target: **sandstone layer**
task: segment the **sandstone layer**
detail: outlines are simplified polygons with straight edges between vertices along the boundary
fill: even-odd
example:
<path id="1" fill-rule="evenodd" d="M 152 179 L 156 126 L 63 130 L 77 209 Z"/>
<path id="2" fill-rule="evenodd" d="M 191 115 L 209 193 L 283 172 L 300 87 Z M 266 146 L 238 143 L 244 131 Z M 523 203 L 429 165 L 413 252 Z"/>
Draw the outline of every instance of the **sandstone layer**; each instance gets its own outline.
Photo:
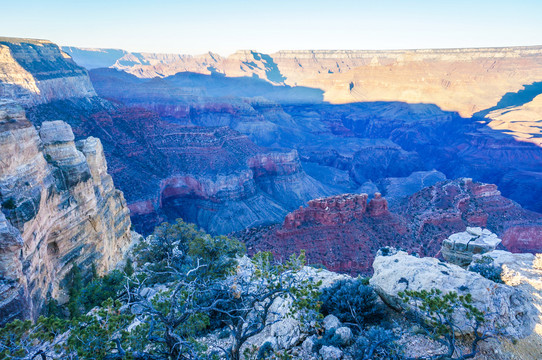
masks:
<path id="1" fill-rule="evenodd" d="M 23 109 L 17 104 L 8 100 L 0 100 L 0 288 L 0 318 L 4 323 L 16 318 L 37 318 L 46 298 L 51 297 L 62 303 L 66 301 L 66 276 L 73 265 L 79 265 L 86 274 L 93 263 L 100 275 L 111 269 L 121 260 L 130 242 L 130 222 L 129 211 L 122 193 L 115 189 L 112 178 L 107 172 L 107 166 L 100 140 L 91 137 L 74 143 L 74 135 L 69 125 L 61 121 L 44 122 L 39 131 L 26 119 Z"/>

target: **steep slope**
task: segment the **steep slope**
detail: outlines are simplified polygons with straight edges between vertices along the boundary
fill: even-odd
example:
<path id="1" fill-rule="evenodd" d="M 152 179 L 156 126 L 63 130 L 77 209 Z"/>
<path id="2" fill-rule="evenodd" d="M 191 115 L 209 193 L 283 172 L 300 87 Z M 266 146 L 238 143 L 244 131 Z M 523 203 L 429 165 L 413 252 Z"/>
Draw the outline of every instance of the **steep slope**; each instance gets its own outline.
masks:
<path id="1" fill-rule="evenodd" d="M 289 211 L 303 204 L 312 198 L 330 194 L 328 189 L 303 171 L 296 150 L 269 151 L 256 145 L 245 136 L 225 127 L 207 128 L 180 125 L 158 119 L 155 114 L 139 109 L 125 109 L 112 113 L 99 113 L 86 120 L 83 127 L 78 130 L 84 134 L 90 133 L 103 139 L 107 153 L 113 165 L 112 175 L 125 191 L 136 229 L 148 233 L 158 223 L 165 220 L 173 220 L 178 217 L 196 223 L 212 233 L 225 233 L 256 225 L 277 221 Z"/>
<path id="2" fill-rule="evenodd" d="M 222 233 L 279 220 L 289 211 L 303 204 L 311 198 L 329 195 L 330 189 L 305 174 L 295 150 L 276 148 L 272 151 L 259 147 L 237 132 L 220 126 L 230 125 L 210 119 L 213 124 L 212 128 L 198 128 L 175 120 L 169 121 L 159 118 L 154 111 L 138 107 L 138 90 L 133 79 L 126 79 L 125 89 L 115 88 L 113 93 L 136 100 L 124 106 L 115 104 L 96 97 L 85 70 L 77 65 L 55 45 L 46 41 L 21 39 L 4 39 L 3 45 L 10 56 L 9 68 L 0 69 L 5 75 L 0 85 L 7 87 L 19 86 L 16 75 L 24 75 L 36 84 L 35 92 L 27 97 L 14 93 L 7 94 L 14 100 L 24 101 L 31 121 L 37 126 L 48 120 L 63 119 L 71 125 L 77 138 L 92 136 L 101 138 L 113 178 L 126 195 L 136 229 L 148 234 L 161 221 L 182 217 L 197 224 L 214 233 Z M 184 109 L 173 90 L 170 95 L 174 101 L 169 104 L 157 103 L 156 109 L 182 114 Z M 216 110 L 213 114 L 227 116 L 228 110 L 210 102 L 209 107 Z M 144 87 L 140 97 L 152 105 L 153 96 L 149 96 L 149 88 Z M 80 93 L 71 92 L 68 85 L 75 80 L 82 81 L 77 87 Z M 146 63 L 154 63 L 176 59 L 164 55 Z M 170 88 L 168 84 L 161 92 L 156 92 L 161 101 Z M 241 110 L 251 111 L 241 100 L 236 102 Z M 227 101 L 223 105 L 229 108 L 231 113 L 236 113 L 236 108 Z M 45 95 L 42 84 L 49 79 L 49 91 Z M 190 78 L 173 79 L 178 83 L 192 82 Z M 270 132 L 262 127 L 261 136 L 269 136 Z M 261 80 L 272 92 L 274 87 Z M 127 65 L 129 55 L 122 60 Z M 134 55 L 134 61 L 143 58 Z M 253 115 L 244 113 L 247 118 Z"/>
<path id="3" fill-rule="evenodd" d="M 161 79 L 141 79 L 129 74 L 111 69 L 91 70 L 91 77 L 99 94 L 113 101 L 131 106 L 141 106 L 158 113 L 162 118 L 172 122 L 202 126 L 228 126 L 248 136 L 259 145 L 278 148 L 296 148 L 305 163 L 310 163 L 311 175 L 323 182 L 329 172 L 346 171 L 351 180 L 344 182 L 348 188 L 341 187 L 340 192 L 352 192 L 369 180 L 378 186 L 385 177 L 407 177 L 414 171 L 438 170 L 449 178 L 470 177 L 478 181 L 498 184 L 504 194 L 531 210 L 542 211 L 542 204 L 523 191 L 528 188 L 537 194 L 542 190 L 537 181 L 542 163 L 542 149 L 534 144 L 520 141 L 504 131 L 492 128 L 478 116 L 474 118 L 462 118 L 456 113 L 444 111 L 432 104 L 409 104 L 401 102 L 368 102 L 339 105 L 312 102 L 303 96 L 312 96 L 307 88 L 274 86 L 262 80 L 249 78 L 229 78 L 217 75 L 181 74 Z M 290 98 L 283 103 L 281 98 Z"/>
<path id="4" fill-rule="evenodd" d="M 120 261 L 131 240 L 129 211 L 122 193 L 114 188 L 112 178 L 108 173 L 101 143 L 97 138 L 86 138 L 75 143 L 71 127 L 62 121 L 44 122 L 39 131 L 26 119 L 23 109 L 17 104 L 8 100 L 0 100 L 0 289 L 0 319 L 6 322 L 17 317 L 37 318 L 46 297 L 51 296 L 61 302 L 66 300 L 65 277 L 74 264 L 78 264 L 87 274 L 93 262 L 100 274 L 108 271 Z"/>
<path id="5" fill-rule="evenodd" d="M 343 195 L 310 201 L 307 207 L 298 209 L 285 217 L 283 224 L 257 228 L 235 233 L 239 238 L 246 242 L 250 253 L 265 249 L 271 251 L 281 258 L 285 258 L 293 252 L 306 251 L 309 262 L 326 265 L 329 269 L 350 273 L 368 273 L 377 250 L 385 246 L 400 247 L 424 256 L 437 256 L 443 240 L 451 234 L 465 230 L 467 226 L 479 226 L 487 228 L 500 235 L 504 247 L 513 252 L 542 252 L 542 215 L 522 209 L 518 204 L 502 196 L 494 185 L 471 182 L 470 178 L 444 181 L 423 189 L 407 198 L 392 213 L 388 209 L 387 201 L 378 194 L 367 204 L 367 195 Z"/>
<path id="6" fill-rule="evenodd" d="M 13 99 L 27 106 L 39 104 L 61 99 L 80 98 L 85 98 L 97 96 L 85 70 L 72 61 L 70 57 L 61 51 L 58 46 L 46 40 L 21 39 L 0 37 L 0 97 Z"/>

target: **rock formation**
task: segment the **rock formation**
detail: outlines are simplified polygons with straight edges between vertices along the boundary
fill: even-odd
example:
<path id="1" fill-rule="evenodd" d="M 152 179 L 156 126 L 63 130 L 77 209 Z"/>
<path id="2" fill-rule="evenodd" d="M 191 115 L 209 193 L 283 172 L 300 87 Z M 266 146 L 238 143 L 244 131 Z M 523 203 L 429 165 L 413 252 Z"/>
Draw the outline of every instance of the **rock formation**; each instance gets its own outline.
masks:
<path id="1" fill-rule="evenodd" d="M 110 60 L 101 63 L 101 67 L 112 66 L 144 78 L 165 77 L 182 72 L 205 74 L 220 73 L 228 77 L 255 76 L 273 83 L 318 88 L 325 90 L 325 100 L 335 103 L 367 101 L 402 101 L 410 103 L 434 103 L 446 110 L 456 111 L 466 116 L 495 105 L 505 93 L 519 90 L 524 85 L 542 79 L 542 49 L 538 47 L 496 48 L 376 51 L 282 51 L 272 54 L 264 54 L 254 51 L 239 51 L 224 59 L 211 53 L 200 56 L 149 54 L 129 54 L 117 50 L 115 62 L 112 50 L 64 48 L 82 65 L 89 63 L 90 58 L 96 59 L 100 55 Z"/>
<path id="2" fill-rule="evenodd" d="M 74 142 L 74 135 L 69 125 L 61 121 L 44 122 L 39 131 L 27 120 L 21 106 L 9 100 L 0 100 L 0 288 L 0 318 L 5 323 L 15 318 L 37 317 L 47 297 L 51 296 L 61 302 L 66 301 L 65 277 L 75 263 L 88 273 L 93 262 L 100 274 L 112 269 L 121 259 L 131 239 L 129 212 L 122 193 L 114 188 L 112 178 L 108 173 L 101 142 L 95 138 L 89 138 Z"/>
<path id="3" fill-rule="evenodd" d="M 373 265 L 375 273 L 369 282 L 387 304 L 401 310 L 405 305 L 397 294 L 406 290 L 419 291 L 423 290 L 430 291 L 435 287 L 444 293 L 455 292 L 459 295 L 472 294 L 472 305 L 485 312 L 486 324 L 494 325 L 505 336 L 516 338 L 525 338 L 534 332 L 536 321 L 535 317 L 538 312 L 526 293 L 516 288 L 506 285 L 494 283 L 478 274 L 464 269 L 456 265 L 442 262 L 437 259 L 428 257 L 420 258 L 409 255 L 405 252 L 392 250 L 386 255 L 381 253 L 376 257 Z M 460 315 L 456 320 L 457 327 L 467 333 L 473 329 L 468 326 L 468 321 Z"/>
<path id="4" fill-rule="evenodd" d="M 27 105 L 29 118 L 37 125 L 46 120 L 63 119 L 71 125 L 77 138 L 92 136 L 100 138 L 116 184 L 124 191 L 133 211 L 136 228 L 148 233 L 159 222 L 180 215 L 214 232 L 225 232 L 280 221 L 286 213 L 314 198 L 334 194 L 355 192 L 359 190 L 384 193 L 393 212 L 412 191 L 393 194 L 386 179 L 393 178 L 395 190 L 413 174 L 435 169 L 451 179 L 468 176 L 477 181 L 497 184 L 504 195 L 535 211 L 542 211 L 542 205 L 537 199 L 542 192 L 540 166 L 542 149 L 531 142 L 519 142 L 501 129 L 488 127 L 481 110 L 501 111 L 509 103 L 507 94 L 520 93 L 523 85 L 529 92 L 538 91 L 526 85 L 537 81 L 540 68 L 540 47 L 401 51 L 283 52 L 269 55 L 251 51 L 239 52 L 226 59 L 208 53 L 202 57 L 156 54 L 134 54 L 109 50 L 91 51 L 95 62 L 103 54 L 116 69 L 95 69 L 90 74 L 97 93 L 115 104 L 94 97 L 93 92 L 60 96 L 68 86 L 54 86 L 54 95 L 45 103 Z M 57 63 L 59 81 L 82 78 L 85 71 L 56 49 L 49 56 L 40 50 L 55 48 L 42 42 L 22 39 L 4 39 L 4 46 L 10 49 L 10 64 L 30 69 L 36 78 L 48 72 L 45 64 Z M 521 244 L 538 231 L 525 221 L 507 235 L 509 243 Z M 295 171 L 288 175 L 266 170 L 258 176 L 262 156 Z M 235 161 L 222 161 L 229 146 L 237 141 Z M 215 127 L 227 127 L 247 136 L 254 144 L 250 145 L 234 132 L 216 132 Z M 186 168 L 188 159 L 204 165 L 204 170 Z M 226 211 L 226 193 L 233 196 L 232 211 Z M 12 75 L 1 84 L 15 86 L 18 80 Z M 458 111 L 464 116 L 476 113 L 472 120 L 442 109 Z M 70 49 L 75 56 L 84 56 L 87 50 Z M 218 142 L 228 137 L 232 140 L 217 147 Z M 343 104 L 323 103 L 326 98 Z M 189 131 L 193 125 L 208 128 Z M 207 137 L 221 139 L 216 142 L 203 140 Z M 159 67 L 161 76 L 151 79 Z M 193 137 L 191 144 L 180 137 Z M 187 155 L 187 151 L 197 151 L 199 155 Z M 249 180 L 251 171 L 255 175 L 253 184 Z M 538 246 L 532 242 L 530 252 Z M 240 215 L 232 222 L 233 214 Z"/>
<path id="5" fill-rule="evenodd" d="M 493 259 L 493 265 L 503 268 L 501 277 L 504 283 L 520 290 L 528 296 L 528 300 L 526 302 L 534 305 L 536 309 L 533 319 L 536 324 L 532 334 L 516 343 L 508 342 L 502 342 L 504 348 L 521 359 L 530 360 L 540 359 L 542 356 L 542 272 L 542 256 L 539 254 L 535 255 L 522 253 L 516 254 L 500 250 L 495 250 L 482 255 L 490 257 Z M 474 260 L 480 259 L 481 255 L 475 255 Z"/>
<path id="6" fill-rule="evenodd" d="M 446 261 L 460 266 L 467 266 L 472 263 L 473 256 L 483 254 L 494 250 L 502 242 L 499 238 L 488 230 L 477 227 L 467 227 L 466 232 L 456 233 L 451 235 L 443 241 L 442 245 L 441 254 Z"/>
<path id="7" fill-rule="evenodd" d="M 73 62 L 70 57 L 61 51 L 58 46 L 46 40 L 21 39 L 0 37 L 0 98 L 9 98 L 17 101 L 25 105 L 35 105 L 57 100 L 75 98 L 85 98 L 97 96 L 85 70 Z"/>
<path id="8" fill-rule="evenodd" d="M 401 217 L 388 211 L 386 200 L 377 195 L 367 204 L 367 194 L 345 194 L 321 199 L 313 200 L 309 202 L 307 207 L 299 209 L 287 215 L 282 225 L 276 225 L 238 232 L 236 236 L 246 242 L 249 253 L 264 250 L 272 251 L 279 258 L 287 258 L 290 253 L 305 250 L 309 263 L 322 264 L 332 270 L 353 274 L 370 272 L 370 267 L 375 253 L 383 242 L 393 243 L 397 246 L 406 246 L 411 245 L 406 242 L 408 229 L 407 224 Z"/>
<path id="9" fill-rule="evenodd" d="M 542 192 L 540 185 L 540 163 L 542 149 L 532 142 L 521 142 L 504 128 L 492 127 L 480 112 L 474 118 L 462 118 L 457 113 L 444 111 L 434 104 L 409 104 L 395 101 L 361 102 L 336 105 L 323 103 L 321 91 L 300 86 L 274 85 L 257 78 L 182 73 L 159 79 L 144 79 L 113 69 L 97 69 L 90 72 L 94 86 L 101 96 L 129 106 L 140 106 L 157 113 L 161 117 L 177 123 L 201 126 L 227 126 L 246 135 L 258 145 L 275 148 L 295 148 L 305 162 L 309 163 L 317 180 L 326 181 L 327 172 L 350 178 L 337 192 L 351 192 L 367 181 L 374 182 L 385 195 L 383 178 L 407 178 L 411 173 L 436 169 L 448 178 L 470 177 L 478 181 L 497 184 L 506 196 L 535 211 L 542 211 L 542 205 L 530 194 Z M 537 130 L 531 127 L 524 134 L 532 139 L 538 138 Z M 395 199 L 390 198 L 390 204 L 395 205 Z"/>
<path id="10" fill-rule="evenodd" d="M 424 256 L 438 256 L 442 245 L 449 235 L 465 231 L 469 227 L 485 227 L 483 234 L 495 246 L 495 237 L 487 233 L 493 232 L 499 236 L 505 249 L 516 252 L 541 252 L 542 215 L 522 209 L 519 205 L 503 197 L 494 185 L 476 183 L 469 179 L 448 180 L 423 189 L 402 201 L 401 205 L 390 211 L 386 200 L 378 192 L 368 204 L 366 194 L 343 195 L 310 201 L 307 207 L 296 210 L 285 217 L 283 224 L 257 228 L 235 233 L 239 238 L 245 241 L 250 252 L 268 250 L 283 258 L 294 252 L 306 249 L 308 262 L 323 264 L 331 270 L 352 273 L 370 273 L 372 262 L 378 249 L 384 246 L 400 247 Z M 459 248 L 447 242 L 445 254 L 456 257 L 473 256 L 458 253 Z M 477 246 L 474 252 L 482 249 Z M 456 239 L 459 235 L 455 235 L 452 240 Z"/>

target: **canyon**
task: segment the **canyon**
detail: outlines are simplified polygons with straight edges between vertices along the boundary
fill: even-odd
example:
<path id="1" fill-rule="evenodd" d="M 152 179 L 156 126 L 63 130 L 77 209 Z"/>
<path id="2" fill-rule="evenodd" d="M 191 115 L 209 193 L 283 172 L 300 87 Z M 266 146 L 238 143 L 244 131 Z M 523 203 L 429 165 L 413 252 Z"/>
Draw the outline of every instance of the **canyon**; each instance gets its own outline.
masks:
<path id="1" fill-rule="evenodd" d="M 477 112 L 494 106 L 507 93 L 517 92 L 527 85 L 540 80 L 542 73 L 542 46 L 527 47 L 399 50 L 385 51 L 347 50 L 330 51 L 302 51 L 292 50 L 266 54 L 252 50 L 242 50 L 225 57 L 212 53 L 197 56 L 170 54 L 134 53 L 116 49 L 83 49 L 71 47 L 62 48 L 78 63 L 90 69 L 111 67 L 133 74 L 140 78 L 166 78 L 180 73 L 219 74 L 229 78 L 256 77 L 274 84 L 322 89 L 324 100 L 333 104 L 358 102 L 397 101 L 409 103 L 432 103 L 447 111 L 455 111 L 465 118 Z"/>
<path id="2" fill-rule="evenodd" d="M 24 104 L 29 120 L 37 127 L 50 120 L 62 120 L 70 125 L 77 140 L 90 136 L 100 138 L 114 183 L 124 192 L 135 230 L 148 235 L 157 224 L 180 217 L 214 234 L 239 233 L 251 228 L 276 229 L 291 212 L 315 198 L 367 193 L 371 210 L 359 220 L 376 233 L 427 255 L 434 255 L 442 236 L 433 237 L 431 227 L 404 210 L 405 202 L 438 183 L 466 177 L 476 182 L 496 184 L 503 196 L 496 202 L 517 202 L 524 207 L 513 216 L 522 226 L 511 227 L 504 213 L 487 220 L 509 224 L 495 229 L 509 250 L 534 251 L 539 248 L 538 219 L 532 211 L 542 211 L 540 179 L 542 175 L 542 148 L 537 144 L 538 86 L 542 70 L 542 49 L 538 47 L 394 51 L 282 51 L 271 55 L 243 50 L 225 58 L 211 52 L 202 56 L 132 53 L 123 50 L 63 48 L 42 40 L 2 39 L 5 73 L 10 75 L 0 82 L 4 90 L 15 84 L 27 92 L 4 91 L 2 95 Z M 434 233 L 446 233 L 444 226 L 459 231 L 482 220 L 473 215 L 466 220 L 438 225 Z M 427 205 L 427 212 L 449 211 L 462 218 L 452 200 L 445 209 Z M 77 92 L 66 85 L 46 91 L 45 80 L 65 84 L 78 81 Z M 372 254 L 360 260 L 359 271 L 367 270 Z M 388 240 L 377 241 L 373 246 L 366 241 L 368 255 Z M 62 71 L 52 72 L 49 64 L 55 64 Z M 27 78 L 16 80 L 18 71 Z M 345 235 L 344 245 L 353 238 Z M 322 252 L 315 259 L 325 258 Z"/>

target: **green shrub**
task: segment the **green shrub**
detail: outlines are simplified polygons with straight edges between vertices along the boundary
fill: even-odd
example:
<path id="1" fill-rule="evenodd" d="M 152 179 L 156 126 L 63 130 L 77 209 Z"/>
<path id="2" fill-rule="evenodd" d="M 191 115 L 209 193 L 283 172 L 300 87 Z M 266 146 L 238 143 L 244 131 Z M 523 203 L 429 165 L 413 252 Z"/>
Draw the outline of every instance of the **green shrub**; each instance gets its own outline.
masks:
<path id="1" fill-rule="evenodd" d="M 374 327 L 362 332 L 358 337 L 353 347 L 354 351 L 354 358 L 364 360 L 369 359 L 396 360 L 403 359 L 403 353 L 396 341 L 399 338 L 394 334 L 392 330 L 388 330 L 381 327 Z"/>
<path id="2" fill-rule="evenodd" d="M 185 273 L 199 264 L 202 265 L 197 272 L 193 272 L 191 276 L 198 276 L 202 278 L 222 278 L 231 273 L 236 264 L 235 257 L 245 254 L 245 246 L 239 241 L 222 236 L 212 236 L 196 228 L 194 224 L 184 223 L 180 218 L 174 224 L 164 223 L 158 226 L 149 238 L 139 243 L 134 250 L 134 259 L 140 267 L 145 266 L 144 272 L 148 278 L 148 283 L 165 283 L 175 279 L 176 274 Z"/>
<path id="3" fill-rule="evenodd" d="M 372 287 L 365 285 L 366 280 L 361 278 L 350 280 L 341 280 L 337 282 L 331 287 L 324 290 L 320 298 L 322 302 L 321 311 L 324 315 L 334 314 L 340 321 L 350 324 L 355 324 L 362 328 L 364 324 L 370 324 L 380 321 L 384 315 L 384 310 L 378 300 L 378 296 Z"/>
<path id="4" fill-rule="evenodd" d="M 95 307 L 100 305 L 109 298 L 116 299 L 120 291 L 124 289 L 125 277 L 123 273 L 117 270 L 113 270 L 113 271 L 102 277 L 97 278 L 93 280 L 88 284 L 82 288 L 79 294 L 78 303 L 79 308 L 85 313 Z"/>
<path id="5" fill-rule="evenodd" d="M 8 199 L 2 203 L 2 207 L 6 209 L 11 210 L 15 209 L 17 206 L 16 202 L 14 198 L 10 198 Z"/>
<path id="6" fill-rule="evenodd" d="M 494 259 L 489 256 L 483 256 L 482 258 L 475 261 L 469 268 L 469 270 L 475 272 L 488 279 L 494 282 L 499 283 L 503 283 L 501 276 L 502 274 L 502 268 L 497 266 L 493 265 Z"/>

